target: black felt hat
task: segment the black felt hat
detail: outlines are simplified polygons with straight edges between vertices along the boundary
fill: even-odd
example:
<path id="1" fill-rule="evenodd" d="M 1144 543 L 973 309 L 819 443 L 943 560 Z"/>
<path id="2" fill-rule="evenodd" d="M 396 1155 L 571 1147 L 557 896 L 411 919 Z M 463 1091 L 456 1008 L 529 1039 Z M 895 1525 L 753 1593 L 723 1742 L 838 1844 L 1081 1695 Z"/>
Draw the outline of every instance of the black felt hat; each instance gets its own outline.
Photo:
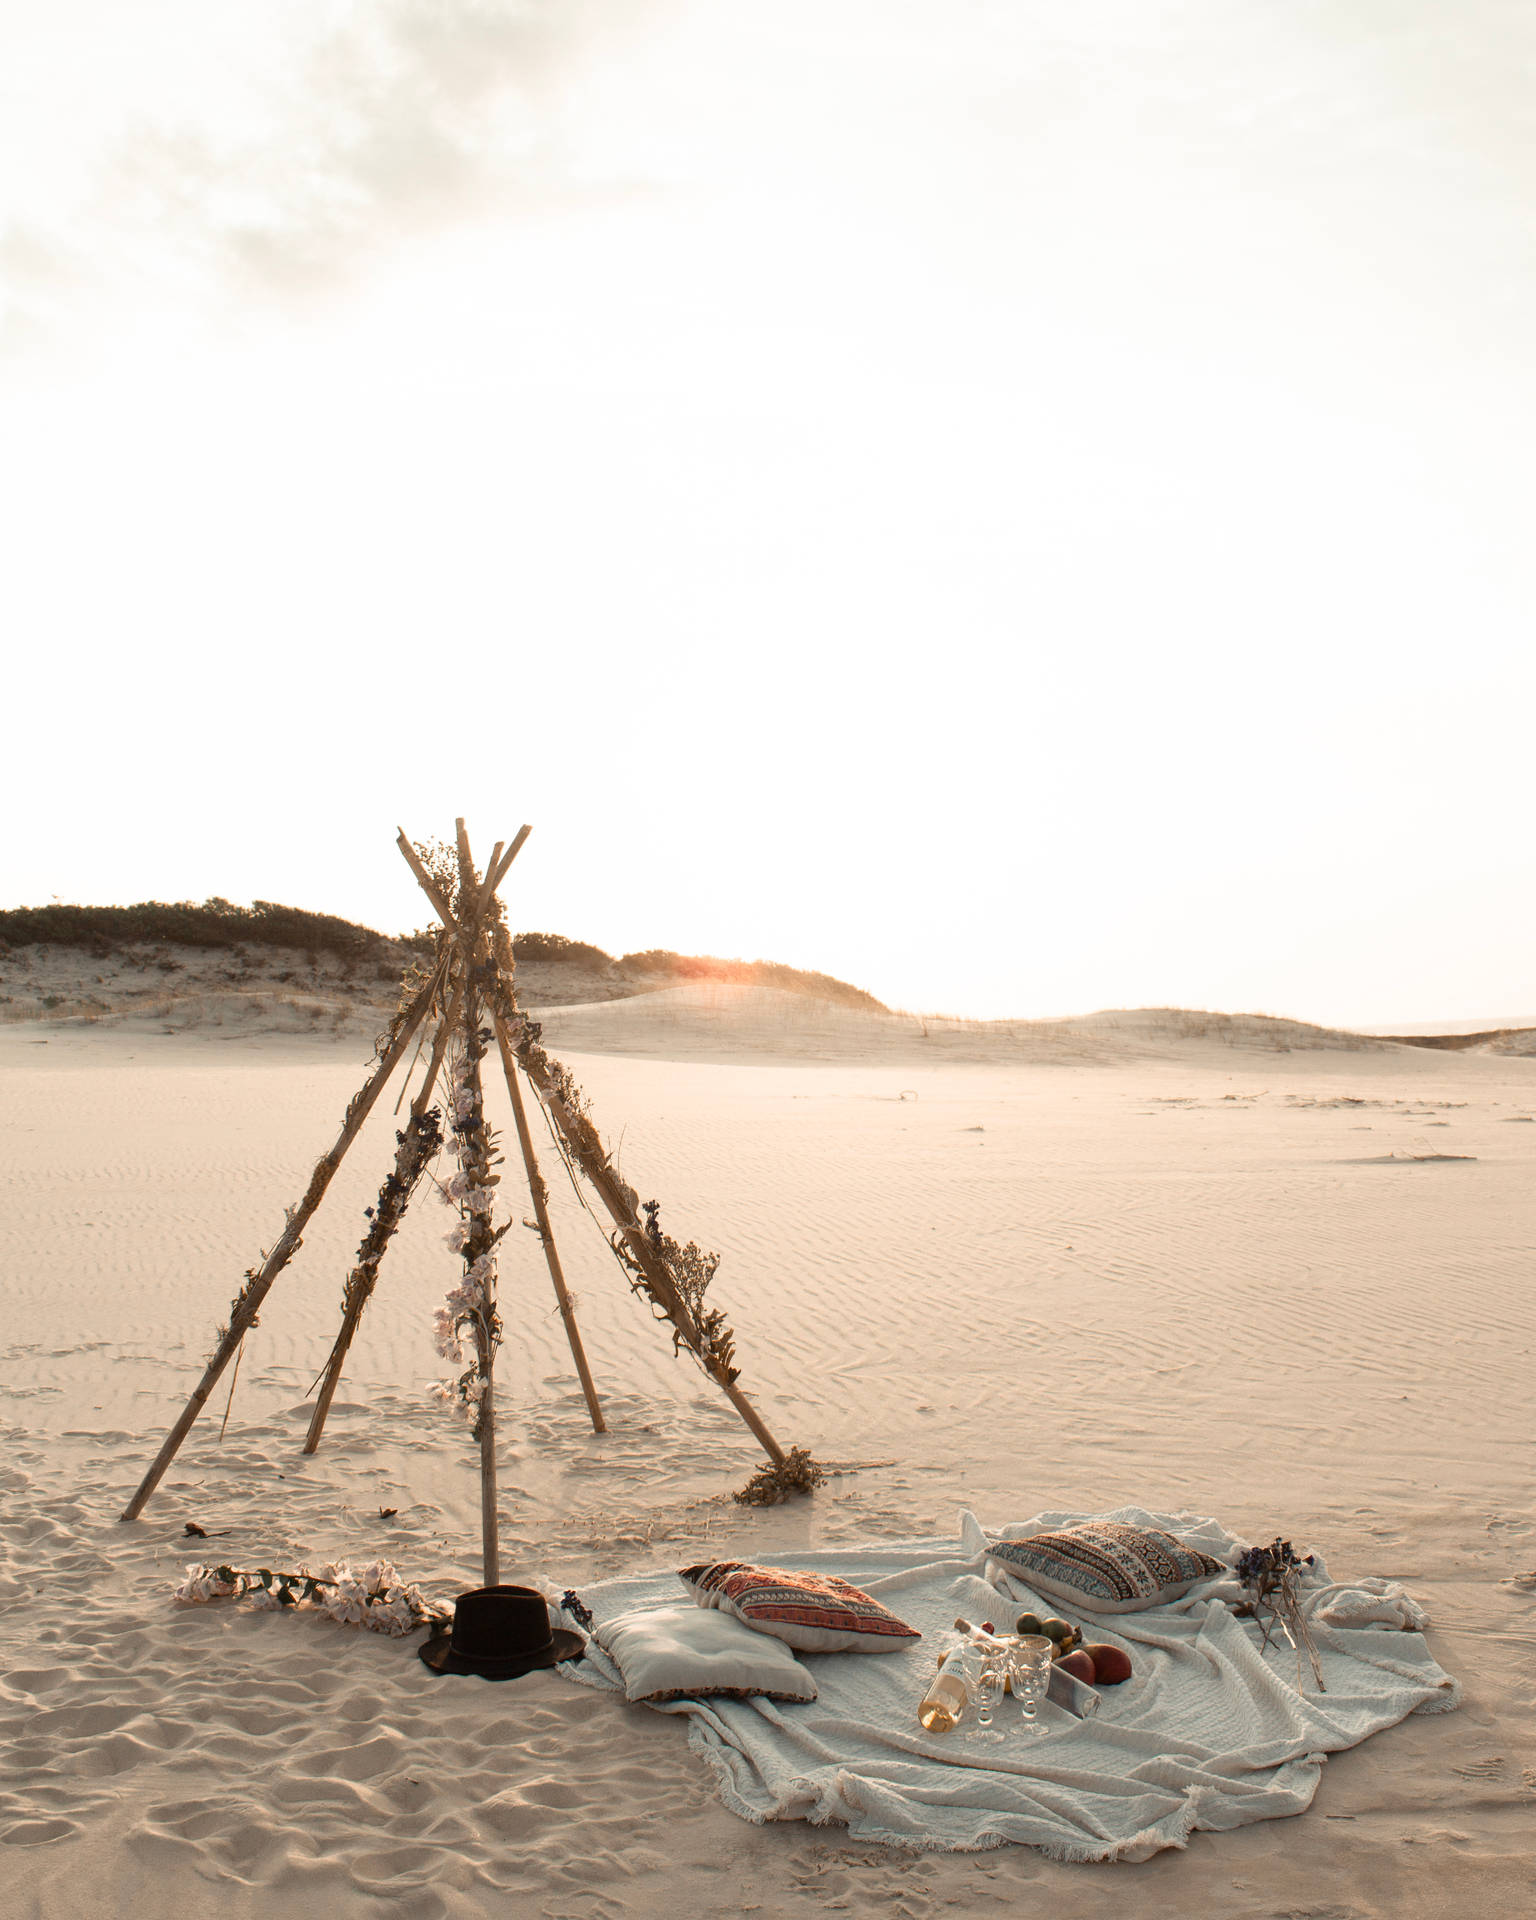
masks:
<path id="1" fill-rule="evenodd" d="M 579 1658 L 586 1644 L 580 1633 L 551 1628 L 546 1600 L 535 1590 L 521 1586 L 500 1585 L 469 1591 L 458 1596 L 452 1626 L 434 1633 L 418 1650 L 421 1661 L 438 1674 L 469 1674 L 492 1680 L 512 1679 L 536 1669 Z"/>

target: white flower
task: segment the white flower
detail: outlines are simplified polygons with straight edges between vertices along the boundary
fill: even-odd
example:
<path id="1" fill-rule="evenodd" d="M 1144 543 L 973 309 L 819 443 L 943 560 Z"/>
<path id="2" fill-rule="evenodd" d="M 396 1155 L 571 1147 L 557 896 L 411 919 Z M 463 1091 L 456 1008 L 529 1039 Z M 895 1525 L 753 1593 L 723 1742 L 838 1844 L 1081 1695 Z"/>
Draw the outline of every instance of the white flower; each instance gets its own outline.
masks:
<path id="1" fill-rule="evenodd" d="M 445 1237 L 445 1244 L 453 1251 L 457 1252 L 462 1251 L 470 1236 L 470 1228 L 468 1223 L 461 1221 L 454 1226 Z"/>
<path id="2" fill-rule="evenodd" d="M 375 1630 L 399 1636 L 409 1633 L 415 1624 L 412 1610 L 403 1592 L 397 1591 L 387 1599 L 376 1601 L 369 1609 L 367 1624 Z"/>
<path id="3" fill-rule="evenodd" d="M 366 1617 L 368 1608 L 367 1595 L 358 1580 L 349 1574 L 349 1578 L 339 1581 L 335 1590 L 322 1596 L 322 1603 L 325 1612 L 342 1624 L 360 1624 Z"/>
<path id="4" fill-rule="evenodd" d="M 183 1602 L 192 1603 L 205 1601 L 211 1596 L 212 1570 L 202 1565 L 187 1565 L 182 1583 L 175 1589 L 174 1598 Z"/>

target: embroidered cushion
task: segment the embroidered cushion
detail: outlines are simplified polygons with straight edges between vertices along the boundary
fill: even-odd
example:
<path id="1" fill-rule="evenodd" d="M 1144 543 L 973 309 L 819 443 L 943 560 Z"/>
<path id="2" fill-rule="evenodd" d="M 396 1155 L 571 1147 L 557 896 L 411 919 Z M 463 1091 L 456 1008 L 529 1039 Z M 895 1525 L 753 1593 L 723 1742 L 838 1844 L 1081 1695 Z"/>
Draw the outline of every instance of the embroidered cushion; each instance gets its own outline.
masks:
<path id="1" fill-rule="evenodd" d="M 1177 1599 L 1199 1582 L 1230 1571 L 1200 1550 L 1188 1548 L 1163 1530 L 1111 1522 L 1089 1522 L 1020 1539 L 999 1541 L 990 1548 L 991 1563 L 1037 1592 L 1100 1614 L 1135 1612 Z"/>
<path id="2" fill-rule="evenodd" d="M 693 1565 L 679 1570 L 679 1577 L 692 1592 L 699 1607 L 721 1609 L 764 1636 L 771 1636 L 802 1652 L 895 1651 L 922 1636 L 865 1592 L 831 1574 L 787 1570 L 731 1560 Z"/>
<path id="3" fill-rule="evenodd" d="M 727 1614 L 703 1613 L 685 1602 L 674 1606 L 632 1609 L 594 1628 L 594 1638 L 621 1672 L 627 1700 L 655 1702 L 725 1695 L 738 1698 L 760 1696 L 782 1701 L 812 1701 L 818 1696 L 813 1676 L 786 1646 L 752 1631 Z"/>

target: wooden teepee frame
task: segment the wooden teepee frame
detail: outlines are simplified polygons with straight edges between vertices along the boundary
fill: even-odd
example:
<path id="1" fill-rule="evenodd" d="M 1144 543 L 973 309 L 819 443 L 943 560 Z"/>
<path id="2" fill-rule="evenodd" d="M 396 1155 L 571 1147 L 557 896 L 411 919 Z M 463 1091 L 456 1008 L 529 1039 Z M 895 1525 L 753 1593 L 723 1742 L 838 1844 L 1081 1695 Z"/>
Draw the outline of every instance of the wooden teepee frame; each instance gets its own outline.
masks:
<path id="1" fill-rule="evenodd" d="M 275 1280 L 296 1252 L 334 1174 L 418 1032 L 436 1020 L 425 1070 L 362 1247 L 344 1292 L 341 1327 L 324 1368 L 303 1451 L 316 1451 L 357 1325 L 377 1282 L 378 1264 L 442 1135 L 432 1097 L 451 1047 L 460 1059 L 468 1121 L 451 1114 L 450 1124 L 480 1157 L 484 1179 L 493 1185 L 480 1120 L 479 1063 L 492 1034 L 504 1072 L 538 1232 L 594 1431 L 607 1430 L 554 1239 L 518 1075 L 528 1080 L 568 1169 L 583 1176 L 612 1222 L 611 1245 L 633 1286 L 672 1327 L 675 1348 L 686 1347 L 725 1394 L 776 1467 L 787 1457 L 736 1383 L 732 1336 L 721 1314 L 703 1309 L 696 1248 L 683 1249 L 660 1232 L 654 1202 L 643 1209 L 611 1159 L 569 1075 L 539 1046 L 539 1031 L 517 1008 L 512 943 L 496 893 L 531 830 L 525 824 L 508 847 L 498 841 L 482 875 L 475 869 L 463 819 L 456 822 L 456 875 L 450 880 L 441 861 L 435 875 L 401 830 L 397 844 L 439 919 L 433 963 L 406 981 L 406 992 L 369 1078 L 349 1104 L 336 1143 L 319 1159 L 300 1203 L 287 1210 L 284 1232 L 258 1267 L 250 1269 L 203 1376 L 121 1517 L 135 1520 L 173 1460 L 226 1367 L 238 1354 Z M 484 1584 L 499 1581 L 493 1373 L 498 1327 L 492 1278 L 474 1323 L 476 1431 L 480 1447 Z M 489 1250 L 505 1230 L 492 1231 L 488 1215 L 469 1223 L 470 1253 Z"/>

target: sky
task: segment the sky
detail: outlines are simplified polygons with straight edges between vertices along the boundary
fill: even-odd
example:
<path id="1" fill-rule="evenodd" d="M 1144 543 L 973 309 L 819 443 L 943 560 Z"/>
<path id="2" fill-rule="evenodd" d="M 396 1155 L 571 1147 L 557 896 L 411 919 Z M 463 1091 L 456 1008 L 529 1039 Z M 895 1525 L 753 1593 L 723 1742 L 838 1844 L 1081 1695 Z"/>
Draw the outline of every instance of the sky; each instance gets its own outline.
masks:
<path id="1" fill-rule="evenodd" d="M 1 904 L 263 897 L 402 930 L 425 918 L 393 836 L 447 837 L 462 814 L 477 847 L 535 828 L 504 890 L 512 922 L 601 944 L 775 959 L 849 978 L 895 1006 L 995 1017 L 1172 1003 L 1361 1024 L 1536 1015 L 1532 791 L 1536 273 L 1536 12 L 1499 0 L 515 0 L 0 0 L 0 634 L 4 635 Z"/>

